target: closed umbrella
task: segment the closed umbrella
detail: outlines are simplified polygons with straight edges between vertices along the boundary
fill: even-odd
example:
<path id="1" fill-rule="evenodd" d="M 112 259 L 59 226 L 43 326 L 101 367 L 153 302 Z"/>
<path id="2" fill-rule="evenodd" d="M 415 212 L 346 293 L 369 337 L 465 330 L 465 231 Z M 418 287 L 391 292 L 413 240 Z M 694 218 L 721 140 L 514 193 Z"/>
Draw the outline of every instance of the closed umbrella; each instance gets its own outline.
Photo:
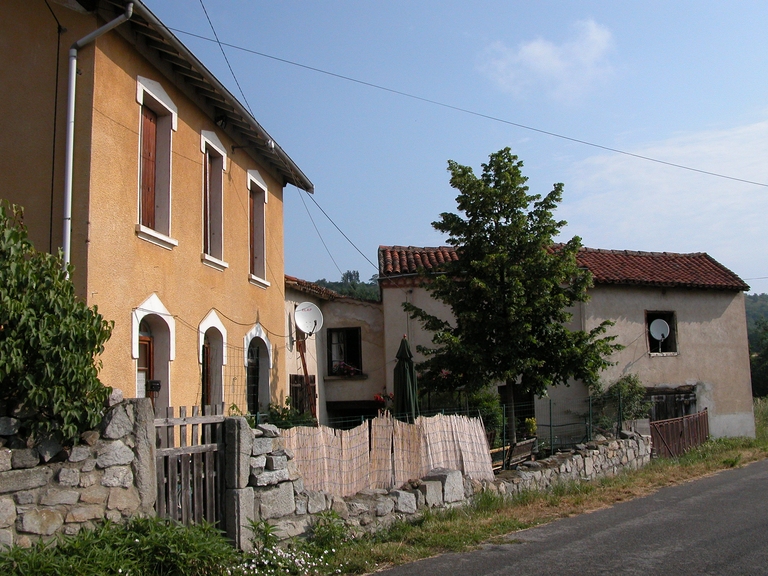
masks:
<path id="1" fill-rule="evenodd" d="M 397 360 L 394 370 L 394 414 L 401 417 L 406 416 L 408 420 L 414 421 L 418 414 L 417 389 L 417 377 L 412 353 L 406 337 L 404 336 L 402 340 L 396 356 Z"/>

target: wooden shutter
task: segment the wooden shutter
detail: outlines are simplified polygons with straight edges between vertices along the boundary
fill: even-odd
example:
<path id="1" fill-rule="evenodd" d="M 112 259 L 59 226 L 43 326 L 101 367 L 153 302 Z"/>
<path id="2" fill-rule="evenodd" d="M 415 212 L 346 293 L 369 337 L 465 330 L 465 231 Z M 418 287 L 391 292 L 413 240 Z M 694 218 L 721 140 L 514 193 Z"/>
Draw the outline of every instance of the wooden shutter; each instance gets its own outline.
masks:
<path id="1" fill-rule="evenodd" d="M 204 253 L 211 256 L 211 187 L 212 159 L 209 151 L 206 147 L 205 153 L 204 166 L 204 224 L 203 228 L 204 244 Z"/>
<path id="2" fill-rule="evenodd" d="M 155 229 L 156 167 L 157 129 L 157 115 L 146 106 L 142 106 L 141 151 L 141 224 L 149 228 Z"/>
<path id="3" fill-rule="evenodd" d="M 256 265 L 256 255 L 255 220 L 256 216 L 255 211 L 256 205 L 255 192 L 251 188 L 249 196 L 249 227 L 250 235 L 249 239 L 250 247 L 250 273 L 255 274 L 257 268 Z"/>

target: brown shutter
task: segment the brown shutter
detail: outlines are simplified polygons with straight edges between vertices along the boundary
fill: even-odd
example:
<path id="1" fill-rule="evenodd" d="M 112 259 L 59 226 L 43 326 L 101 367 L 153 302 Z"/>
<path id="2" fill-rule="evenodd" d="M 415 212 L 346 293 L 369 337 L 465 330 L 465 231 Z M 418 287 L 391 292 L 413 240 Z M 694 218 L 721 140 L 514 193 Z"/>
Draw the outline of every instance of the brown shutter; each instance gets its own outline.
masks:
<path id="1" fill-rule="evenodd" d="M 146 106 L 142 106 L 141 159 L 141 224 L 149 228 L 155 229 L 155 202 L 156 180 L 156 158 L 157 136 L 157 115 Z"/>
<path id="2" fill-rule="evenodd" d="M 204 254 L 211 255 L 211 204 L 210 200 L 211 190 L 212 159 L 209 151 L 206 147 L 205 153 L 204 166 L 204 224 L 203 228 L 204 242 Z"/>
<path id="3" fill-rule="evenodd" d="M 255 232 L 255 194 L 253 190 L 251 190 L 249 196 L 249 219 L 250 227 L 249 225 L 250 241 L 250 273 L 255 275 L 256 267 L 256 255 Z"/>

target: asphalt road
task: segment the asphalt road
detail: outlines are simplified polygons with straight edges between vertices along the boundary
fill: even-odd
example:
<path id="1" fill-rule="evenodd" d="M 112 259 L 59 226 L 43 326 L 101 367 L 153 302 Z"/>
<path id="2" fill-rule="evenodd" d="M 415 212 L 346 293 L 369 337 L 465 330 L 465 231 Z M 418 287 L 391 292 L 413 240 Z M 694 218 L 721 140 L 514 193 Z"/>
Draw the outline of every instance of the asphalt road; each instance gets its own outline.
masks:
<path id="1" fill-rule="evenodd" d="M 487 546 L 480 550 L 461 554 L 448 554 L 398 567 L 379 573 L 386 576 L 419 576 L 576 575 L 619 574 L 636 575 L 749 575 L 768 574 L 768 459 L 681 485 L 662 489 L 654 494 L 590 513 L 564 519 L 509 535 L 509 544 Z"/>

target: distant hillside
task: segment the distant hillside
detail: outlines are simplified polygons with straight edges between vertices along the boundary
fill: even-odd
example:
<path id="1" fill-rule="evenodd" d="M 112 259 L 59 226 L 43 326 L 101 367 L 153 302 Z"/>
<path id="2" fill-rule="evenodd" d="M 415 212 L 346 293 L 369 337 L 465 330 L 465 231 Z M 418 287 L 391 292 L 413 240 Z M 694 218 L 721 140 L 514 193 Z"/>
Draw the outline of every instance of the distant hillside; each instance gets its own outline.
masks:
<path id="1" fill-rule="evenodd" d="M 337 282 L 327 280 L 323 278 L 314 282 L 316 284 L 335 291 L 343 295 L 363 300 L 374 301 L 380 301 L 378 281 L 376 280 L 377 276 L 373 276 L 369 282 L 360 282 L 359 271 L 348 271 L 342 274 L 341 281 Z"/>
<path id="2" fill-rule="evenodd" d="M 763 293 L 761 294 L 747 294 L 745 297 L 745 304 L 750 350 L 756 353 L 757 339 L 756 324 L 758 320 L 764 319 L 768 319 L 768 294 Z"/>

